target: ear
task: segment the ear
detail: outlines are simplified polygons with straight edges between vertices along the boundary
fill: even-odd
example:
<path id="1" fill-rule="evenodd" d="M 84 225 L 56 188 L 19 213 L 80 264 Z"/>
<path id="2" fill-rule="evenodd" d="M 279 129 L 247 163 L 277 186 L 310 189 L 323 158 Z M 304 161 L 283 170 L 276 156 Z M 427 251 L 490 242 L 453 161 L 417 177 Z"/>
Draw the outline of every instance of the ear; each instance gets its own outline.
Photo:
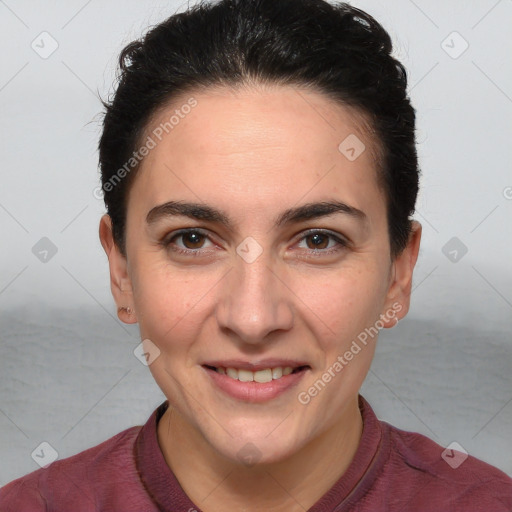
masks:
<path id="1" fill-rule="evenodd" d="M 130 324 L 137 322 L 134 307 L 133 293 L 131 280 L 128 274 L 127 261 L 115 243 L 113 237 L 111 217 L 107 214 L 101 217 L 99 228 L 99 237 L 104 250 L 107 255 L 109 263 L 111 291 L 117 306 L 119 319 L 124 322 Z"/>
<path id="2" fill-rule="evenodd" d="M 413 220 L 411 231 L 407 245 L 403 251 L 396 257 L 392 264 L 391 273 L 391 277 L 385 304 L 385 308 L 381 317 L 384 327 L 389 328 L 394 327 L 400 319 L 404 318 L 409 310 L 412 287 L 413 271 L 418 258 L 422 229 L 421 223 Z"/>

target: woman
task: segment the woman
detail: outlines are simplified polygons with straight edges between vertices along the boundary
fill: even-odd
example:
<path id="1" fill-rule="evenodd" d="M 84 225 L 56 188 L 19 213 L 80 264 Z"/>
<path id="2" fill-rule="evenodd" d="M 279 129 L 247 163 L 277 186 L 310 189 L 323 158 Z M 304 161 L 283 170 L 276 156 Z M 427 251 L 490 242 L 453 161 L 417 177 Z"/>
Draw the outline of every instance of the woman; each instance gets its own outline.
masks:
<path id="1" fill-rule="evenodd" d="M 109 261 L 112 291 L 122 322 L 139 324 L 144 354 L 152 375 L 168 399 L 157 408 L 143 427 L 132 427 L 97 446 L 11 482 L 0 492 L 0 510 L 220 511 L 225 509 L 251 511 L 512 510 L 512 480 L 497 468 L 454 450 L 448 451 L 423 435 L 402 431 L 378 420 L 359 390 L 371 365 L 379 330 L 394 327 L 408 312 L 413 271 L 420 244 L 421 226 L 411 219 L 419 186 L 414 111 L 406 94 L 406 72 L 391 55 L 391 38 L 370 15 L 344 4 L 331 5 L 321 0 L 226 0 L 192 8 L 157 25 L 141 40 L 128 45 L 120 55 L 121 77 L 113 100 L 107 104 L 99 150 L 106 213 L 100 221 L 99 235 Z"/>

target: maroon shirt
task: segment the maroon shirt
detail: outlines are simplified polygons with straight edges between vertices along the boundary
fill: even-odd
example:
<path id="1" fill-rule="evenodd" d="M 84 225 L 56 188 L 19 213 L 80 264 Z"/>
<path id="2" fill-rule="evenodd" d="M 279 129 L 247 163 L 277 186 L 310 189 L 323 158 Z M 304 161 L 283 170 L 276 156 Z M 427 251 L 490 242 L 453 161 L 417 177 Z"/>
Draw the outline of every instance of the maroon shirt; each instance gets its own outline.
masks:
<path id="1" fill-rule="evenodd" d="M 512 479 L 496 468 L 470 456 L 455 469 L 442 458 L 444 448 L 421 434 L 403 431 L 379 420 L 364 398 L 359 395 L 359 403 L 363 419 L 363 431 L 357 451 L 345 474 L 310 508 L 308 512 L 381 512 L 385 511 L 422 512 L 444 511 L 449 512 L 512 512 Z M 168 407 L 167 400 L 154 411 L 145 425 L 130 428 L 96 446 L 70 457 L 60 460 L 11 482 L 0 490 L 0 512 L 7 512 L 90 512 L 94 511 L 145 512 L 167 511 L 178 512 L 200 512 L 200 508 L 189 499 L 166 463 L 157 441 L 157 422 Z M 458 452 L 450 452 L 447 459 L 458 456 Z"/>

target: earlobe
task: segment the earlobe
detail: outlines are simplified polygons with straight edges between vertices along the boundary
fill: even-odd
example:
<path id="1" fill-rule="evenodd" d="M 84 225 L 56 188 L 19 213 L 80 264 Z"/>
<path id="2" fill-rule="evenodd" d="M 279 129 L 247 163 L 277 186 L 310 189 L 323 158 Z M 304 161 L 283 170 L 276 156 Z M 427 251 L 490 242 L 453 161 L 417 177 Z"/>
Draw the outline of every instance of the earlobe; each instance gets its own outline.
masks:
<path id="1" fill-rule="evenodd" d="M 413 271 L 417 261 L 420 246 L 422 227 L 420 223 L 416 221 L 412 221 L 411 231 L 408 243 L 404 250 L 395 259 L 392 265 L 392 278 L 389 286 L 387 298 L 385 305 L 386 309 L 381 318 L 384 316 L 383 323 L 385 328 L 391 328 L 396 326 L 399 320 L 405 317 L 409 309 L 412 290 Z"/>
<path id="2" fill-rule="evenodd" d="M 110 281 L 111 291 L 117 306 L 117 313 L 120 320 L 126 323 L 136 323 L 137 321 L 133 305 L 133 294 L 131 280 L 128 273 L 127 260 L 118 247 L 113 237 L 112 224 L 110 215 L 106 214 L 101 217 L 99 228 L 99 237 L 102 245 L 108 258 L 110 275 Z"/>
<path id="3" fill-rule="evenodd" d="M 136 317 L 135 316 L 135 312 L 131 307 L 127 306 L 120 306 L 122 307 L 118 307 L 117 311 L 119 319 L 125 323 L 131 324 L 132 323 L 136 323 L 137 321 Z"/>

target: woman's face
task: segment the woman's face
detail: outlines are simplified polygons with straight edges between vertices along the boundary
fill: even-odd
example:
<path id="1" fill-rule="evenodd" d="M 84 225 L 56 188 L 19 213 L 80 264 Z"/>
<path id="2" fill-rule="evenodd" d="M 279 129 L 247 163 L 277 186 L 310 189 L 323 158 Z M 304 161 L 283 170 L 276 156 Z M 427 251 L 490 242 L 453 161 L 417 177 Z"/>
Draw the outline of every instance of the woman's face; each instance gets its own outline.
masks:
<path id="1" fill-rule="evenodd" d="M 416 258 L 419 233 L 400 257 L 391 262 L 384 194 L 377 182 L 374 143 L 365 131 L 362 117 L 319 94 L 278 86 L 272 90 L 253 89 L 236 92 L 222 89 L 193 94 L 196 104 L 184 97 L 153 119 L 147 133 L 153 141 L 130 191 L 127 212 L 126 261 L 114 246 L 109 255 L 113 291 L 119 306 L 132 306 L 150 359 L 150 370 L 169 401 L 185 419 L 217 451 L 234 461 L 253 449 L 262 463 L 282 460 L 340 422 L 348 410 L 356 411 L 357 395 L 373 357 L 378 328 L 391 327 L 407 312 L 412 270 Z M 174 124 L 161 128 L 175 114 Z"/>

